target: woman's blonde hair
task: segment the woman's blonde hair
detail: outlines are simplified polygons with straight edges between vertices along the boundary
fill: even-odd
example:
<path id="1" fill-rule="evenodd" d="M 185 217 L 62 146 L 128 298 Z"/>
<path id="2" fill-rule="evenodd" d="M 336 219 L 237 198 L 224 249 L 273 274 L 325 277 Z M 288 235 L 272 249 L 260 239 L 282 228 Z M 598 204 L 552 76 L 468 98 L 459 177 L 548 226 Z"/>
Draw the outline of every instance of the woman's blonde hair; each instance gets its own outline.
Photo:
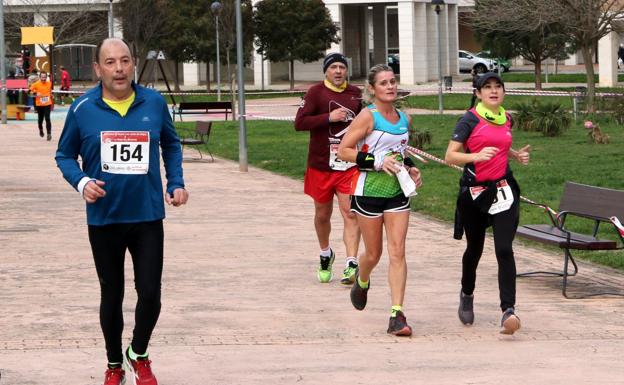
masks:
<path id="1" fill-rule="evenodd" d="M 376 81 L 376 77 L 378 73 L 388 71 L 394 71 L 391 67 L 385 64 L 376 64 L 370 68 L 367 78 L 367 82 L 370 87 L 374 87 Z M 372 104 L 374 101 L 374 95 L 370 93 L 369 88 L 365 86 L 363 98 L 364 103 L 368 104 Z"/>

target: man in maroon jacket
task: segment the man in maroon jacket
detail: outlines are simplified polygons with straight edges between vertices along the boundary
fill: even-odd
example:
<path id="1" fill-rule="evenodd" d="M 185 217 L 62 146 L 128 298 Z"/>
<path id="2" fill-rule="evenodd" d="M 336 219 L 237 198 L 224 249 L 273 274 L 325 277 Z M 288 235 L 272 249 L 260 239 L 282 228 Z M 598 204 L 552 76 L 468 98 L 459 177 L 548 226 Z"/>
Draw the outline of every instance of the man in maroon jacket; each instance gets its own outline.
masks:
<path id="1" fill-rule="evenodd" d="M 345 56 L 339 53 L 331 53 L 326 56 L 323 62 L 324 80 L 310 88 L 302 101 L 295 120 L 295 130 L 300 131 L 310 131 L 310 137 L 307 167 L 304 183 L 304 192 L 314 199 L 315 211 L 314 223 L 320 248 L 320 262 L 317 275 L 320 282 L 325 283 L 332 279 L 332 267 L 335 255 L 329 244 L 334 195 L 338 197 L 338 203 L 344 222 L 343 240 L 346 247 L 346 263 L 341 282 L 347 285 L 354 282 L 357 265 L 357 256 L 360 237 L 360 232 L 354 214 L 350 212 L 350 203 L 351 181 L 357 169 L 354 164 L 342 161 L 336 157 L 338 146 L 350 123 L 361 109 L 361 89 L 347 83 L 347 61 Z"/>

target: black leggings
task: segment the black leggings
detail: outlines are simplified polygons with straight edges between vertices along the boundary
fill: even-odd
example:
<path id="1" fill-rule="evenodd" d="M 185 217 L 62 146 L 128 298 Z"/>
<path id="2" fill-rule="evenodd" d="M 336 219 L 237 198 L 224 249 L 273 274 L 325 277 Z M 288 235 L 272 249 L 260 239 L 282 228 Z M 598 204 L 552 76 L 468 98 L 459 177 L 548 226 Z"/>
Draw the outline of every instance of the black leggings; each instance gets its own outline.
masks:
<path id="1" fill-rule="evenodd" d="M 510 209 L 494 215 L 482 212 L 477 208 L 468 192 L 461 194 L 457 204 L 462 223 L 466 234 L 467 246 L 462 259 L 462 291 L 469 296 L 474 292 L 477 267 L 483 251 L 486 229 L 491 221 L 493 229 L 495 252 L 498 264 L 498 279 L 500 302 L 500 306 L 503 311 L 510 307 L 514 307 L 516 300 L 516 268 L 512 245 L 519 222 L 519 195 L 514 191 L 514 202 Z"/>
<path id="2" fill-rule="evenodd" d="M 159 317 L 161 305 L 161 281 L 163 265 L 163 240 L 164 236 L 162 220 L 129 224 L 115 224 L 103 226 L 89 226 L 88 232 L 101 289 L 100 321 L 106 344 L 108 362 L 122 362 L 122 335 L 124 324 L 122 306 L 124 294 L 124 262 L 126 250 L 130 252 L 133 261 L 135 284 L 138 298 L 135 311 L 135 325 L 132 342 L 133 351 L 139 354 L 145 353 L 153 330 Z"/>
<path id="3" fill-rule="evenodd" d="M 36 108 L 38 116 L 38 126 L 40 131 L 42 132 L 43 130 L 43 121 L 45 117 L 46 124 L 46 128 L 47 134 L 51 134 L 51 119 L 50 121 L 51 106 L 49 105 L 47 106 L 37 106 Z"/>

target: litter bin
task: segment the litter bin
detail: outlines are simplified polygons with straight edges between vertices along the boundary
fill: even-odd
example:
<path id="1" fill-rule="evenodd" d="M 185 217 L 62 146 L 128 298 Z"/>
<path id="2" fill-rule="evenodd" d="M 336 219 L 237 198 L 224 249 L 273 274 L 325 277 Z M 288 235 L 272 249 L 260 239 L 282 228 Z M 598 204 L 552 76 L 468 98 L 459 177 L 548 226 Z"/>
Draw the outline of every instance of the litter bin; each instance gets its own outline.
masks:
<path id="1" fill-rule="evenodd" d="M 452 76 L 444 76 L 443 78 L 444 82 L 444 86 L 446 90 L 451 90 L 453 85 L 452 78 Z"/>

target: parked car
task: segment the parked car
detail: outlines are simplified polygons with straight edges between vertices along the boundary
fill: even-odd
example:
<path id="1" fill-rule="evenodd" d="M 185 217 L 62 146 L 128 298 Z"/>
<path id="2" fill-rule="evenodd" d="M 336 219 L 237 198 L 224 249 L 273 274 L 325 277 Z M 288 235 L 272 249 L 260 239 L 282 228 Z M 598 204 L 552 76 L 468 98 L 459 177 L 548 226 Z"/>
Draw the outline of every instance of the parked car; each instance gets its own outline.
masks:
<path id="1" fill-rule="evenodd" d="M 390 54 L 387 59 L 388 63 L 388 64 L 393 70 L 394 74 L 399 74 L 400 72 L 400 61 L 399 54 Z"/>
<path id="2" fill-rule="evenodd" d="M 501 58 L 494 58 L 489 50 L 483 50 L 479 52 L 478 51 L 477 56 L 485 58 L 487 58 L 495 60 L 501 67 L 501 71 L 504 72 L 509 72 L 509 71 L 511 67 L 511 61 L 507 59 Z"/>
<path id="3" fill-rule="evenodd" d="M 491 59 L 479 57 L 479 56 L 471 52 L 463 50 L 459 50 L 459 67 L 460 71 L 470 71 L 473 69 L 478 73 L 484 73 L 490 71 L 494 71 L 497 65 L 495 61 Z"/>

